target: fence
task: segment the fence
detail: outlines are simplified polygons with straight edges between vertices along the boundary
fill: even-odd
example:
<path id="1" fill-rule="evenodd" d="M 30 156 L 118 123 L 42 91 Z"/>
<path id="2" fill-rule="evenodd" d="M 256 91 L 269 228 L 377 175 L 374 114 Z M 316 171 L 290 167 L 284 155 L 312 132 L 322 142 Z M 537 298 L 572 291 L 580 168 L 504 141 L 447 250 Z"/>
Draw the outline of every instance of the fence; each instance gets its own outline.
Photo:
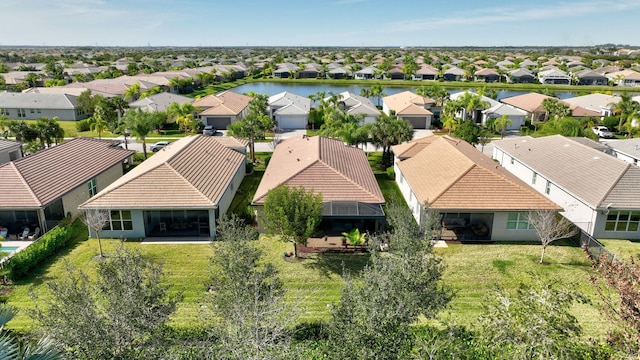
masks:
<path id="1" fill-rule="evenodd" d="M 593 261 L 597 261 L 604 255 L 612 262 L 618 260 L 615 255 L 608 250 L 603 245 L 590 235 L 581 230 L 579 237 L 580 246 L 586 251 L 589 256 Z"/>

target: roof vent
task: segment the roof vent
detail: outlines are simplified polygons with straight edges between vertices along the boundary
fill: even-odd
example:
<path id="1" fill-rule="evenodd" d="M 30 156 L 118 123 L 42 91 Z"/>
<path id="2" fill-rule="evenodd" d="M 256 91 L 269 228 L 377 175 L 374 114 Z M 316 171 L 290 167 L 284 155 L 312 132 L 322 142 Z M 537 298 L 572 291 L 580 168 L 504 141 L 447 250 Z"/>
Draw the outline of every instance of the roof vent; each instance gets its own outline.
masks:
<path id="1" fill-rule="evenodd" d="M 598 156 L 594 156 L 593 159 L 596 160 L 600 159 L 600 157 Z"/>

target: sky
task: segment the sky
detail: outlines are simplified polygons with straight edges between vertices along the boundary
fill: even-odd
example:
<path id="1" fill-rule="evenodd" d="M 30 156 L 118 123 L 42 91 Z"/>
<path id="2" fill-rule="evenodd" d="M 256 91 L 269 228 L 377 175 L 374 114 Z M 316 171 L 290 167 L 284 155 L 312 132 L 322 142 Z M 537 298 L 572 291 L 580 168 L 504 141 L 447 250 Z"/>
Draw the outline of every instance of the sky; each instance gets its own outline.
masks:
<path id="1" fill-rule="evenodd" d="M 355 47 L 399 46 L 416 47 L 445 46 L 592 46 L 606 43 L 640 45 L 640 0 L 517 0 L 507 1 L 485 0 L 269 0 L 34 0 L 0 0 L 0 45 L 91 46 L 342 46 Z"/>

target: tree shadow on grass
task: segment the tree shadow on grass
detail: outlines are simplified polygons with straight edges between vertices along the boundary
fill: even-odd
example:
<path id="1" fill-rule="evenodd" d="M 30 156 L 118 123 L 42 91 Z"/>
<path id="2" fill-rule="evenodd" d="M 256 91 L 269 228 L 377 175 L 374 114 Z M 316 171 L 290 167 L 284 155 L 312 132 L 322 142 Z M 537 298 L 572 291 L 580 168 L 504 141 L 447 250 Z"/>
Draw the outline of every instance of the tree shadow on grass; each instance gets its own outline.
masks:
<path id="1" fill-rule="evenodd" d="M 305 263 L 304 267 L 318 271 L 325 277 L 330 277 L 333 275 L 338 275 L 342 276 L 345 270 L 350 272 L 350 274 L 357 276 L 369 262 L 370 254 L 368 253 L 336 254 L 328 253 L 318 253 L 313 260 Z"/>

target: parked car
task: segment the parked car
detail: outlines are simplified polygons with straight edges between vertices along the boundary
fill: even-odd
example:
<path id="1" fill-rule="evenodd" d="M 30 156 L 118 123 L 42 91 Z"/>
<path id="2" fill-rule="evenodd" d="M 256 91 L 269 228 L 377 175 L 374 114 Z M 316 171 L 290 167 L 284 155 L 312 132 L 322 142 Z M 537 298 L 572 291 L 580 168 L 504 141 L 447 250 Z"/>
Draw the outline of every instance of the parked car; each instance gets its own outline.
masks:
<path id="1" fill-rule="evenodd" d="M 217 130 L 214 126 L 210 125 L 206 125 L 203 130 L 203 134 L 205 135 L 214 136 Z"/>
<path id="2" fill-rule="evenodd" d="M 170 142 L 168 141 L 161 141 L 150 145 L 149 148 L 150 151 L 155 152 L 156 152 L 164 148 L 170 144 Z"/>
<path id="3" fill-rule="evenodd" d="M 597 135 L 602 138 L 612 138 L 613 136 L 613 134 L 607 127 L 603 126 L 594 126 L 596 127 L 592 127 L 592 131 Z"/>

